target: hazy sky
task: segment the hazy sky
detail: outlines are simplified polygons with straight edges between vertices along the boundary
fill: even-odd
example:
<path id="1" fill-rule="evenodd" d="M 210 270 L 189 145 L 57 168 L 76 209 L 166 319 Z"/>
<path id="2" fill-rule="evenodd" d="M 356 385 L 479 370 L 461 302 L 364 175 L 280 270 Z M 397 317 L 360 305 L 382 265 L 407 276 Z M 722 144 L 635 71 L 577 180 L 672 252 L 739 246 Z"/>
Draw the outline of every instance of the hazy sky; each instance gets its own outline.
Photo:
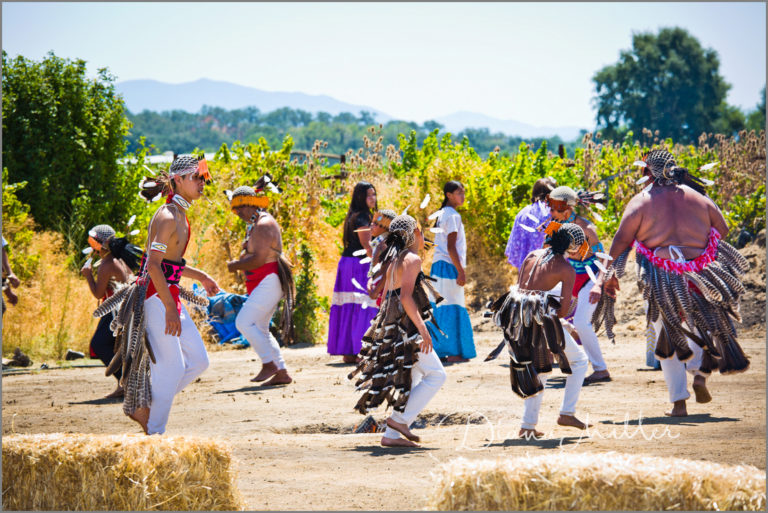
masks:
<path id="1" fill-rule="evenodd" d="M 706 47 L 719 52 L 721 73 L 732 86 L 727 101 L 746 110 L 754 109 L 766 77 L 766 7 L 764 3 L 89 3 L 2 3 L 2 47 L 7 53 L 39 60 L 51 49 L 60 57 L 86 59 L 90 70 L 105 66 L 121 80 L 150 78 L 175 84 L 207 77 L 271 91 L 293 91 L 328 95 L 342 101 L 373 107 L 397 118 L 421 121 L 458 111 L 470 111 L 540 126 L 594 126 L 592 75 L 603 66 L 617 62 L 620 50 L 631 48 L 632 34 L 672 26 L 684 27 Z"/>

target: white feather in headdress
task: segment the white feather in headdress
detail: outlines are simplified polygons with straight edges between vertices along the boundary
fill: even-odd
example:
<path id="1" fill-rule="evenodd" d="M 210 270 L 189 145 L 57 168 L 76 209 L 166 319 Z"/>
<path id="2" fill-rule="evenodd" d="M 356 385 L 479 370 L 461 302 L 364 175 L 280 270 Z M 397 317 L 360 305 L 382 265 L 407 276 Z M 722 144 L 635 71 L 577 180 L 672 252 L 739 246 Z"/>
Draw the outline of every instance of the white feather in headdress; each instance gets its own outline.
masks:
<path id="1" fill-rule="evenodd" d="M 433 220 L 441 216 L 443 212 L 443 209 L 440 209 L 428 216 L 428 220 Z"/>
<path id="2" fill-rule="evenodd" d="M 430 195 L 428 192 L 423 199 L 421 203 L 419 208 L 422 209 L 424 209 L 428 204 L 430 200 Z"/>

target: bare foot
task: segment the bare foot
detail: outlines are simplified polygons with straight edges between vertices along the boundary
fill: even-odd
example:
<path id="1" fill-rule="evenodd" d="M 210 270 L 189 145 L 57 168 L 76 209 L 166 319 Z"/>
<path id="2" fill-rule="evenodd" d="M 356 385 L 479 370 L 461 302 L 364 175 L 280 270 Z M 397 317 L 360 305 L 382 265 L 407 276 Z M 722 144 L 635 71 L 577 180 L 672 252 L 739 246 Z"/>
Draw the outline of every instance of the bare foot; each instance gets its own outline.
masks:
<path id="1" fill-rule="evenodd" d="M 467 359 L 457 355 L 451 355 L 446 358 L 447 363 L 458 363 L 469 362 L 469 359 Z"/>
<path id="2" fill-rule="evenodd" d="M 599 382 L 607 382 L 612 380 L 608 371 L 606 370 L 602 370 L 598 371 L 595 371 L 589 376 L 585 378 L 584 382 L 585 386 L 587 384 Z"/>
<path id="3" fill-rule="evenodd" d="M 277 365 L 273 362 L 268 362 L 270 363 L 263 364 L 261 369 L 259 373 L 249 381 L 253 382 L 258 382 L 263 381 L 275 375 L 278 371 Z"/>
<path id="4" fill-rule="evenodd" d="M 357 363 L 358 359 L 357 355 L 343 355 L 343 363 L 349 364 L 352 363 Z"/>
<path id="5" fill-rule="evenodd" d="M 387 447 L 419 447 L 419 445 L 411 441 L 399 438 L 392 438 L 382 437 L 381 441 L 381 445 Z"/>
<path id="6" fill-rule="evenodd" d="M 706 403 L 711 402 L 712 398 L 706 386 L 706 377 L 698 375 L 694 377 L 694 378 L 692 387 L 695 395 L 696 403 Z"/>
<path id="7" fill-rule="evenodd" d="M 686 400 L 680 400 L 673 403 L 673 409 L 670 411 L 665 413 L 666 416 L 677 417 L 683 417 L 687 416 Z"/>
<path id="8" fill-rule="evenodd" d="M 145 433 L 148 434 L 148 429 L 147 425 L 150 411 L 150 409 L 145 407 L 146 408 L 137 408 L 133 413 L 128 415 L 131 419 L 139 423 Z"/>
<path id="9" fill-rule="evenodd" d="M 403 435 L 409 440 L 415 442 L 419 442 L 421 437 L 415 435 L 411 432 L 406 424 L 396 422 L 389 417 L 386 421 L 387 426 L 397 431 Z"/>
<path id="10" fill-rule="evenodd" d="M 116 398 L 120 398 L 124 397 L 124 391 L 123 389 L 119 384 L 116 389 L 112 392 L 104 397 L 106 399 Z"/>
<path id="11" fill-rule="evenodd" d="M 574 416 L 570 415 L 562 415 L 562 414 L 558 416 L 557 424 L 562 426 L 573 427 L 580 429 L 585 429 L 588 427 L 592 427 L 592 425 L 583 423 Z"/>
<path id="12" fill-rule="evenodd" d="M 538 439 L 543 437 L 545 433 L 533 429 L 521 428 L 518 434 L 518 438 L 523 438 L 527 440 L 534 439 Z"/>
<path id="13" fill-rule="evenodd" d="M 292 383 L 292 378 L 288 374 L 286 369 L 282 369 L 277 371 L 271 379 L 263 384 L 263 386 L 286 385 Z"/>

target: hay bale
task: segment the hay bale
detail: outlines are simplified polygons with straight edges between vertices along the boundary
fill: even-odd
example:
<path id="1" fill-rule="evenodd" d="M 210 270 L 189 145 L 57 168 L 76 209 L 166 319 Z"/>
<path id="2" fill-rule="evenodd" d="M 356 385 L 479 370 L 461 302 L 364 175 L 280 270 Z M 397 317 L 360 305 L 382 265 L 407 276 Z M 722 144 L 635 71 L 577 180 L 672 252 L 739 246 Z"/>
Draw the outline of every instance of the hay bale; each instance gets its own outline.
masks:
<path id="1" fill-rule="evenodd" d="M 4 509 L 18 510 L 243 510 L 243 502 L 234 483 L 229 449 L 212 440 L 162 436 L 69 434 L 46 434 L 2 436 L 2 504 Z"/>
<path id="2" fill-rule="evenodd" d="M 648 457 L 617 453 L 576 453 L 568 451 L 532 457 L 528 456 L 494 461 L 455 459 L 443 465 L 436 475 L 437 485 L 428 500 L 427 509 L 438 510 L 764 510 L 766 506 L 766 473 L 752 466 L 735 466 L 675 458 Z"/>

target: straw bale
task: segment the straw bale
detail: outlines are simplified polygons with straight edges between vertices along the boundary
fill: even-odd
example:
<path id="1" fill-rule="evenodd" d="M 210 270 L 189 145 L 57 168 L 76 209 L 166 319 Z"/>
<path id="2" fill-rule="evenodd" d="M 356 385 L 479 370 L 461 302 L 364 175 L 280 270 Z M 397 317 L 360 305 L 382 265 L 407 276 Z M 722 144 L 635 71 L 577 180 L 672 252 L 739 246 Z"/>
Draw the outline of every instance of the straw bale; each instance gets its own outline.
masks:
<path id="1" fill-rule="evenodd" d="M 766 473 L 754 467 L 745 465 L 736 466 L 674 458 L 664 458 L 615 453 L 585 453 L 561 451 L 552 454 L 501 459 L 495 461 L 458 458 L 443 465 L 433 476 L 437 483 L 428 500 L 427 510 L 627 510 L 764 510 L 766 506 Z"/>
<path id="2" fill-rule="evenodd" d="M 44 434 L 2 436 L 2 509 L 19 510 L 241 510 L 245 507 L 234 482 L 229 449 L 216 441 L 183 437 L 132 435 Z"/>

